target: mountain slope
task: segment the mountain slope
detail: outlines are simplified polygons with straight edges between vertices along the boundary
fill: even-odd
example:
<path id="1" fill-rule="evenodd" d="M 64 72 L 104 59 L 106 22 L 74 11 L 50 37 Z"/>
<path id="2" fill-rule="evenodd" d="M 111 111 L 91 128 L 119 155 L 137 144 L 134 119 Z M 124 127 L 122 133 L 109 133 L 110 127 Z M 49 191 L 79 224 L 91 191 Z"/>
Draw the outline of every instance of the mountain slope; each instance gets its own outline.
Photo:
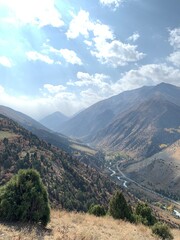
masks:
<path id="1" fill-rule="evenodd" d="M 14 110 L 5 106 L 0 105 L 0 114 L 4 115 L 20 124 L 21 126 L 35 134 L 40 138 L 54 145 L 63 149 L 68 152 L 71 152 L 72 150 L 70 144 L 71 146 L 70 140 L 65 136 L 61 134 L 57 134 L 52 131 L 30 117 L 20 112 Z"/>
<path id="2" fill-rule="evenodd" d="M 121 114 L 128 111 L 133 108 L 137 108 L 140 104 L 157 95 L 163 95 L 167 100 L 180 106 L 180 87 L 177 87 L 170 84 L 162 83 L 156 86 L 147 86 L 137 89 L 129 91 L 124 92 L 110 98 L 97 103 L 86 109 L 62 125 L 61 132 L 67 135 L 79 138 L 84 138 L 88 143 L 90 140 L 90 136 L 96 135 L 97 132 L 103 129 L 110 124 Z"/>
<path id="3" fill-rule="evenodd" d="M 168 101 L 165 97 L 160 94 L 152 97 L 144 103 L 140 104 L 137 108 L 133 108 L 124 114 L 120 114 L 114 122 L 94 136 L 92 140 L 96 146 L 102 147 L 106 147 L 112 149 L 125 152 L 131 154 L 132 157 L 148 157 L 152 155 L 161 150 L 162 144 L 167 145 L 171 144 L 180 138 L 180 107 Z"/>
<path id="4" fill-rule="evenodd" d="M 77 138 L 86 137 L 90 135 L 96 134 L 96 132 L 103 128 L 113 121 L 116 116 L 130 107 L 137 101 L 138 103 L 141 99 L 142 98 L 139 96 L 146 95 L 147 90 L 148 91 L 152 88 L 150 87 L 143 87 L 143 88 L 130 91 L 124 92 L 116 96 L 114 96 L 110 98 L 99 102 L 86 109 L 78 114 L 62 125 L 61 130 L 61 132 L 67 135 L 77 137 Z"/>
<path id="5" fill-rule="evenodd" d="M 1 114 L 10 118 L 17 122 L 26 128 L 31 128 L 31 127 L 39 129 L 48 130 L 47 128 L 32 118 L 18 111 L 16 111 L 8 107 L 0 105 L 0 114 Z"/>
<path id="6" fill-rule="evenodd" d="M 127 174 L 137 181 L 143 183 L 146 187 L 151 188 L 167 196 L 175 199 L 180 201 L 180 139 L 174 143 L 160 152 L 147 159 L 137 162 L 133 162 L 123 169 Z"/>
<path id="7" fill-rule="evenodd" d="M 8 181 L 19 169 L 24 169 L 33 167 L 39 171 L 44 183 L 47 188 L 52 206 L 59 206 L 71 210 L 85 210 L 85 212 L 91 203 L 102 203 L 106 205 L 109 197 L 115 188 L 115 184 L 99 173 L 95 170 L 81 163 L 70 155 L 63 151 L 41 140 L 33 134 L 18 125 L 18 124 L 2 115 L 0 115 L 0 185 L 2 185 Z"/>
<path id="8" fill-rule="evenodd" d="M 46 127 L 52 130 L 52 131 L 59 132 L 60 126 L 69 119 L 69 118 L 60 112 L 55 112 L 45 117 L 41 120 L 40 119 L 40 123 L 44 125 Z"/>

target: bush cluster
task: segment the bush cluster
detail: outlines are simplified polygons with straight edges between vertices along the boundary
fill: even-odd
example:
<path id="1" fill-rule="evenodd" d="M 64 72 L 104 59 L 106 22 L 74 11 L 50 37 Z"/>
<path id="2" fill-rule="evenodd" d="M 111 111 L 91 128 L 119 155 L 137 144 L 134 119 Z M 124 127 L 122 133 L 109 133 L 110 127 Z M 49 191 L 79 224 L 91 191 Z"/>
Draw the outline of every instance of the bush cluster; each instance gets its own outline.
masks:
<path id="1" fill-rule="evenodd" d="M 101 216 L 105 216 L 106 215 L 106 211 L 104 207 L 105 206 L 98 205 L 100 204 L 94 205 L 95 204 L 91 205 L 88 212 L 91 214 L 92 214 L 99 217 Z"/>
<path id="2" fill-rule="evenodd" d="M 157 235 L 162 239 L 165 240 L 169 240 L 173 239 L 173 236 L 170 231 L 169 227 L 165 224 L 158 222 L 152 227 L 152 232 Z"/>
<path id="3" fill-rule="evenodd" d="M 26 170 L 20 170 L 17 175 L 14 176 L 5 186 L 0 189 L 0 219 L 8 221 L 20 221 L 27 222 L 38 223 L 44 226 L 46 226 L 50 219 L 50 209 L 49 205 L 47 192 L 43 184 L 37 171 L 31 169 Z"/>
<path id="4" fill-rule="evenodd" d="M 114 194 L 114 195 L 110 201 L 109 208 L 109 212 L 112 217 L 116 219 L 121 219 L 125 220 L 132 221 L 132 210 L 130 206 L 127 203 L 122 193 L 118 191 Z"/>

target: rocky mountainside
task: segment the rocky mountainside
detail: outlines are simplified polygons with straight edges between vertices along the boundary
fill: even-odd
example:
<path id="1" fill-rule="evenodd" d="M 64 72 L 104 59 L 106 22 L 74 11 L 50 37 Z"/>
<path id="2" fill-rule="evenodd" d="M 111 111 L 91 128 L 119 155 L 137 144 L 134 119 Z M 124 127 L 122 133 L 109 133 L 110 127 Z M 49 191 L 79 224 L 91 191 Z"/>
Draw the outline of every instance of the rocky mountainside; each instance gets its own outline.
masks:
<path id="1" fill-rule="evenodd" d="M 58 148 L 54 147 L 40 139 L 35 135 L 23 128 L 15 122 L 0 114 L 0 185 L 2 185 L 8 181 L 19 169 L 34 168 L 39 172 L 48 191 L 52 206 L 60 206 L 69 210 L 87 210 L 90 204 L 95 203 L 107 204 L 109 197 L 115 188 L 115 184 L 92 168 L 80 162 L 75 158 Z"/>
<path id="2" fill-rule="evenodd" d="M 173 103 L 180 105 L 180 88 L 170 84 L 162 83 L 156 86 L 145 86 L 141 88 L 129 91 L 126 91 L 119 94 L 108 99 L 99 102 L 86 109 L 78 114 L 61 126 L 61 132 L 67 135 L 76 137 L 81 138 L 85 138 L 88 142 L 89 136 L 94 135 L 100 130 L 103 129 L 110 124 L 121 114 L 134 108 L 138 108 L 136 107 L 145 101 L 146 101 L 154 96 L 161 94 L 168 100 Z"/>
<path id="3" fill-rule="evenodd" d="M 144 87 L 139 89 L 124 92 L 116 96 L 114 96 L 110 98 L 99 102 L 86 109 L 81 112 L 61 126 L 61 132 L 67 135 L 79 138 L 85 138 L 89 136 L 89 135 L 93 135 L 95 134 L 113 121 L 117 115 L 126 110 L 132 106 L 133 106 L 136 101 L 140 103 L 142 96 L 145 96 L 147 91 L 148 91 L 153 87 Z"/>
<path id="4" fill-rule="evenodd" d="M 97 103 L 82 112 L 73 118 L 66 122 L 63 126 L 62 132 L 65 134 L 83 139 L 94 146 L 101 147 L 111 150 L 125 151 L 135 157 L 147 157 L 152 155 L 161 150 L 161 145 L 164 144 L 169 145 L 179 139 L 179 134 L 178 129 L 180 125 L 180 88 L 170 84 L 162 83 L 156 86 L 144 87 L 134 90 L 124 92 L 118 95 Z M 170 130 L 170 128 L 174 129 L 173 134 Z"/>
<path id="5" fill-rule="evenodd" d="M 119 115 L 115 121 L 102 130 L 98 132 L 98 134 L 93 137 L 92 140 L 96 146 L 110 148 L 119 151 L 123 151 L 130 154 L 133 157 L 148 157 L 162 150 L 162 146 L 166 146 L 170 145 L 177 140 L 180 139 L 180 106 L 168 101 L 163 95 L 159 94 L 150 98 L 150 99 L 141 104 L 136 108 L 131 109 L 127 112 Z"/>
<path id="6" fill-rule="evenodd" d="M 152 189 L 164 195 L 176 200 L 180 200 L 180 139 L 174 143 L 160 152 L 154 155 L 147 159 L 142 160 L 137 162 L 132 161 L 132 162 L 123 168 L 124 172 L 134 179 L 147 187 Z"/>
<path id="7" fill-rule="evenodd" d="M 60 128 L 61 125 L 66 122 L 69 118 L 60 112 L 55 112 L 47 116 L 40 120 L 40 123 L 49 129 L 51 129 L 53 131 L 58 132 Z"/>

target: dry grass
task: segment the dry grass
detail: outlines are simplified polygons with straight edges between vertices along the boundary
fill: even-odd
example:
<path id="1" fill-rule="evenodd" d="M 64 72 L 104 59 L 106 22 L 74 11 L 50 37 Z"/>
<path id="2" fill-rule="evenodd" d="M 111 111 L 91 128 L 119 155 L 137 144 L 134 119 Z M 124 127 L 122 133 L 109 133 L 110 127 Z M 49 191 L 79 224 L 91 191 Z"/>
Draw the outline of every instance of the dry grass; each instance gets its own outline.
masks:
<path id="1" fill-rule="evenodd" d="M 55 240 L 157 240 L 158 238 L 152 235 L 151 230 L 141 225 L 134 225 L 126 222 L 115 220 L 109 217 L 99 218 L 87 214 L 71 213 L 55 211 L 52 211 L 52 219 L 50 223 L 45 230 L 40 229 L 33 227 L 12 224 L 11 226 L 0 224 L 0 240 L 50 240 L 54 239 Z M 180 232 L 179 230 L 173 230 L 173 234 L 175 235 L 175 240 L 179 240 Z"/>
<path id="2" fill-rule="evenodd" d="M 16 137 L 19 135 L 6 131 L 0 131 L 0 140 L 3 140 L 5 138 L 9 138 L 7 139 Z"/>
<path id="3" fill-rule="evenodd" d="M 94 155 L 96 154 L 96 151 L 95 150 L 90 148 L 87 146 L 74 143 L 70 145 L 72 146 L 71 147 L 76 150 L 84 152 L 87 154 Z"/>

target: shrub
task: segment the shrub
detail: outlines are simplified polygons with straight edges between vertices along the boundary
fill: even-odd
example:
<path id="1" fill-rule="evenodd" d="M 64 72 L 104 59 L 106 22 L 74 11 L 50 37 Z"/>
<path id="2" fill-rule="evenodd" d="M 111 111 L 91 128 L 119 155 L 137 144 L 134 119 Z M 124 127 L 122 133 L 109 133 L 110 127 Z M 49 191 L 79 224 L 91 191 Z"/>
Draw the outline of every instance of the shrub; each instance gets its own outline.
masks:
<path id="1" fill-rule="evenodd" d="M 173 236 L 170 231 L 169 227 L 165 224 L 158 222 L 152 227 L 152 232 L 157 235 L 162 239 L 165 240 L 169 240 L 173 239 Z"/>
<path id="2" fill-rule="evenodd" d="M 50 209 L 49 205 L 47 192 L 41 180 L 40 176 L 37 171 L 31 169 L 26 170 L 20 170 L 17 175 L 14 176 L 5 186 L 0 189 L 0 219 L 10 221 L 19 221 L 28 222 L 39 223 L 44 226 L 46 226 L 50 219 Z"/>
<path id="3" fill-rule="evenodd" d="M 101 216 L 105 216 L 106 215 L 106 211 L 104 207 L 105 206 L 97 205 L 91 205 L 91 206 L 88 212 L 91 214 L 92 214 L 99 217 Z"/>
<path id="4" fill-rule="evenodd" d="M 132 211 L 130 205 L 129 207 L 122 193 L 118 191 L 117 191 L 112 198 L 110 202 L 109 208 L 109 212 L 112 217 L 116 219 L 122 219 L 132 221 Z"/>
<path id="5" fill-rule="evenodd" d="M 151 226 L 155 224 L 156 223 L 156 219 L 153 215 L 152 210 L 147 204 L 143 203 L 138 203 L 137 207 L 136 208 L 136 215 L 140 216 L 139 219 L 140 220 L 141 218 L 141 222 L 145 225 Z"/>

